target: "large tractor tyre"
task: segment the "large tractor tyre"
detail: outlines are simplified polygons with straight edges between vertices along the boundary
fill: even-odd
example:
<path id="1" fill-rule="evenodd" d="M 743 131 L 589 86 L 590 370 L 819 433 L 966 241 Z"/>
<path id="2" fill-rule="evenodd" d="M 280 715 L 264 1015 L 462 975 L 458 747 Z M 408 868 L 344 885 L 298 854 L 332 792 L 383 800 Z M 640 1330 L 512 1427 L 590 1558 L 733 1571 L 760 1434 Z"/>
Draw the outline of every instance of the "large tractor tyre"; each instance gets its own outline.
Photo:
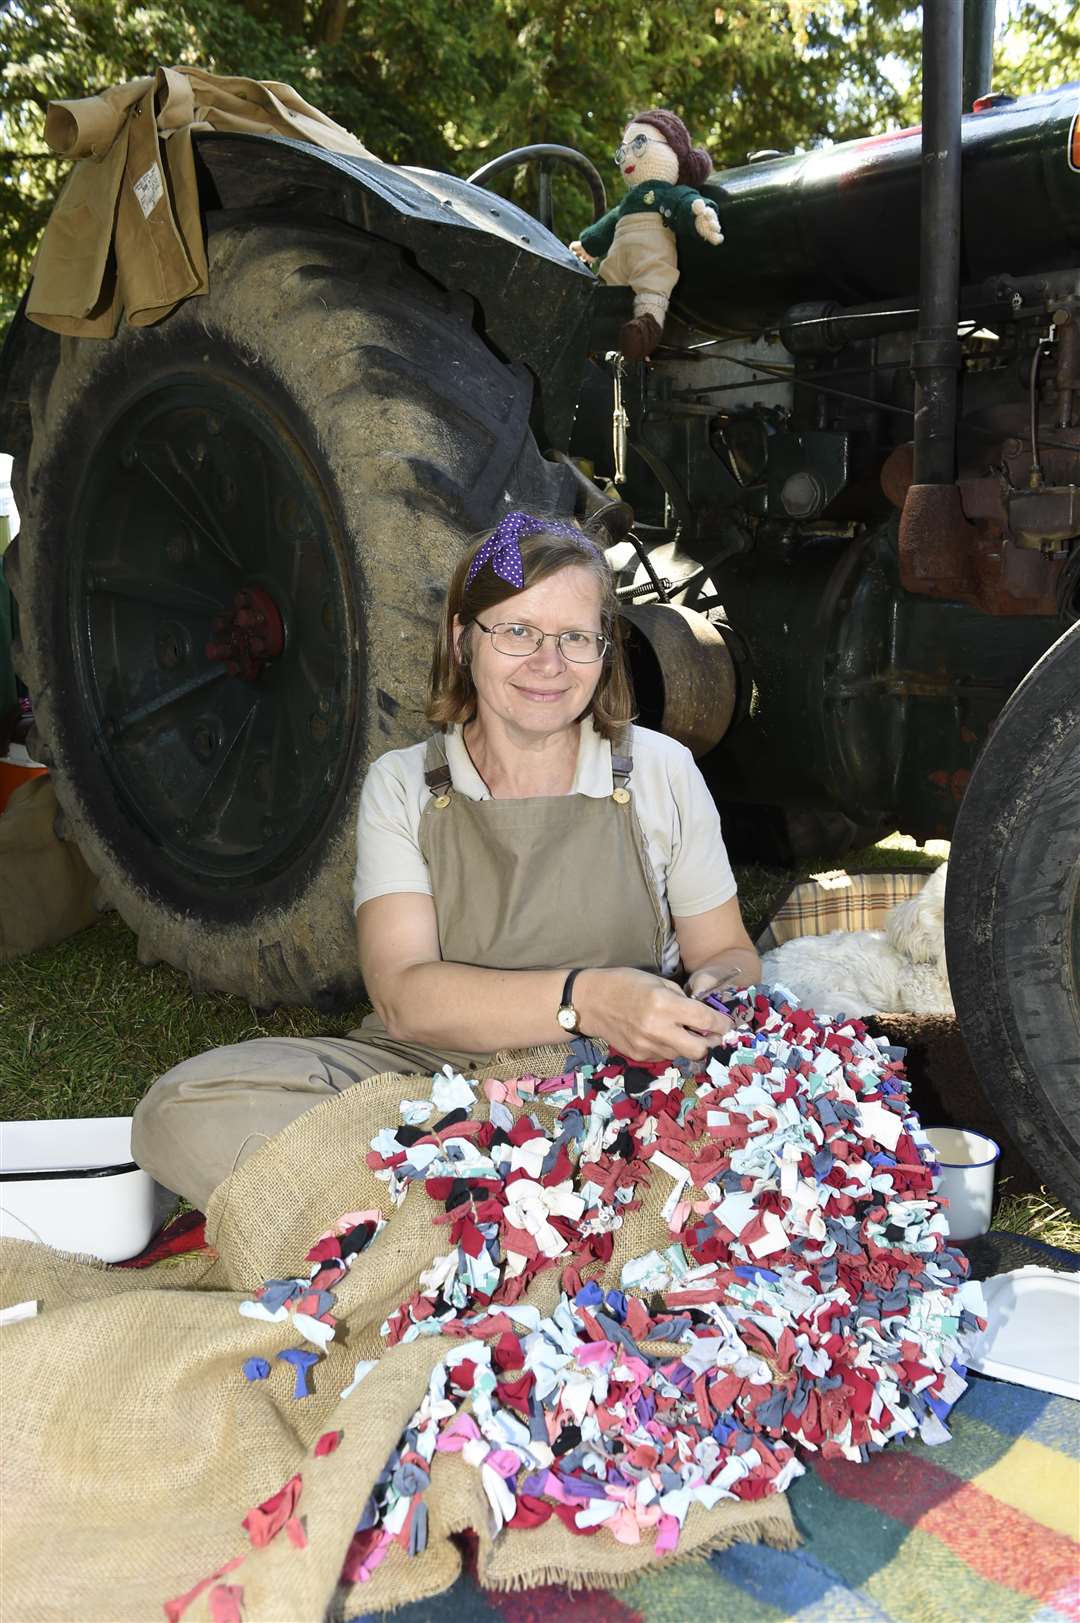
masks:
<path id="1" fill-rule="evenodd" d="M 196 988 L 236 992 L 257 1005 L 338 1003 L 359 991 L 352 903 L 357 796 L 369 760 L 425 734 L 423 708 L 434 626 L 464 535 L 495 521 L 507 502 L 566 510 L 565 470 L 541 459 L 528 427 L 532 380 L 493 354 L 474 329 L 473 301 L 434 286 L 391 248 L 356 233 L 304 220 L 231 215 L 209 220 L 210 290 L 154 327 L 126 327 L 110 342 L 65 339 L 31 391 L 32 441 L 22 496 L 24 528 L 7 561 L 22 620 L 16 664 L 34 699 L 37 753 L 51 767 L 66 826 L 100 880 L 100 906 L 114 906 L 138 935 L 140 958 L 184 969 Z"/>
<path id="2" fill-rule="evenodd" d="M 1080 1215 L 1080 628 L 1067 631 L 1036 664 L 1006 704 L 976 764 L 954 831 L 946 904 L 946 933 L 950 981 L 960 1025 L 980 1082 L 1028 1161 L 1075 1214 Z"/>

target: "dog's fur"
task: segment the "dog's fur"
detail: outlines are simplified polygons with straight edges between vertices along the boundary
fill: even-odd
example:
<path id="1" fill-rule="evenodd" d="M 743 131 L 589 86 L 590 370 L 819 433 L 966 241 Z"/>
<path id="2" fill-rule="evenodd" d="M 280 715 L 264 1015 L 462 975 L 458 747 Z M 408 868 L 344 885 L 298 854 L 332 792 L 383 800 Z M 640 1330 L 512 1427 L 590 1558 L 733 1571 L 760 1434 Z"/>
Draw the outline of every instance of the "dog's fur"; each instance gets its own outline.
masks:
<path id="1" fill-rule="evenodd" d="M 884 930 L 836 931 L 825 935 L 796 937 L 763 955 L 762 982 L 792 991 L 802 1005 L 824 1015 L 857 1017 L 882 1012 L 953 1013 L 945 960 L 944 911 L 947 865 L 943 864 L 933 873 L 920 893 L 892 909 L 886 918 Z"/>

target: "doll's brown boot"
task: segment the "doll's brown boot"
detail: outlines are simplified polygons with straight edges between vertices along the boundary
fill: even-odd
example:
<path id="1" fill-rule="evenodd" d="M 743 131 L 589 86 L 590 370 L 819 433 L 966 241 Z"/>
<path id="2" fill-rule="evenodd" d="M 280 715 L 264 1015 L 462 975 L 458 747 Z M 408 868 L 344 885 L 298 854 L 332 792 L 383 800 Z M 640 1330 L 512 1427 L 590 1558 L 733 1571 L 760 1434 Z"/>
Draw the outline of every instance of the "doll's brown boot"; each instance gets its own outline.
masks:
<path id="1" fill-rule="evenodd" d="M 641 360 L 651 355 L 660 342 L 662 334 L 662 326 L 647 312 L 623 324 L 619 334 L 619 348 L 626 359 L 632 361 Z"/>

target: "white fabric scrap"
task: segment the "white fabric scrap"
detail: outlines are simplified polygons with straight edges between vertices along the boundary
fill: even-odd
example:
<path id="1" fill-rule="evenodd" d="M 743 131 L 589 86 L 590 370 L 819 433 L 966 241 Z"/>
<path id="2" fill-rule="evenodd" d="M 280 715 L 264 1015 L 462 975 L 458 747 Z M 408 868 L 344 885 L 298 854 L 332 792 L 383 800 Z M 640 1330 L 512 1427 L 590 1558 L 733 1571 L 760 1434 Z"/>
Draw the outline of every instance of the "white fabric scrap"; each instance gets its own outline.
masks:
<path id="1" fill-rule="evenodd" d="M 759 1260 L 777 1251 L 786 1249 L 789 1243 L 789 1238 L 783 1225 L 775 1213 L 765 1212 L 762 1218 L 766 1231 L 765 1235 L 747 1245 L 747 1249 L 751 1255 Z"/>
<path id="2" fill-rule="evenodd" d="M 400 1111 L 405 1124 L 413 1126 L 421 1125 L 427 1121 L 433 1113 L 434 1107 L 430 1100 L 415 1100 L 403 1099 L 400 1103 Z"/>
<path id="3" fill-rule="evenodd" d="M 903 1118 L 878 1101 L 863 1101 L 858 1104 L 858 1110 L 860 1129 L 864 1135 L 872 1138 L 890 1153 L 894 1151 L 903 1130 Z"/>
<path id="4" fill-rule="evenodd" d="M 458 1073 L 454 1073 L 449 1066 L 445 1066 L 442 1072 L 434 1077 L 431 1096 L 434 1107 L 441 1115 L 461 1107 L 470 1111 L 475 1101 L 474 1086 Z"/>
<path id="5" fill-rule="evenodd" d="M 0 1325 L 10 1324 L 23 1321 L 36 1316 L 38 1312 L 39 1302 L 33 1299 L 12 1305 L 0 1311 Z"/>
<path id="6" fill-rule="evenodd" d="M 239 1312 L 243 1316 L 271 1323 L 281 1323 L 286 1321 L 290 1316 L 284 1305 L 273 1311 L 267 1309 L 261 1301 L 253 1300 L 247 1300 L 239 1303 Z"/>
<path id="7" fill-rule="evenodd" d="M 354 1374 L 350 1383 L 339 1395 L 341 1399 L 349 1398 L 370 1372 L 377 1367 L 378 1360 L 358 1360 L 355 1365 Z"/>

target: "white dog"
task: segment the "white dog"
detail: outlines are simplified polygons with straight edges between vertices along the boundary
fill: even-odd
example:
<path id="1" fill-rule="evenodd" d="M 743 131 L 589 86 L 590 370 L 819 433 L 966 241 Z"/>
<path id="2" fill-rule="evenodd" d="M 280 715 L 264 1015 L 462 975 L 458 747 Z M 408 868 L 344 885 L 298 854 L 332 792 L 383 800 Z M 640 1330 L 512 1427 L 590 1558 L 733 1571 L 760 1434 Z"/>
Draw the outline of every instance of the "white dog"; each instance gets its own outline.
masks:
<path id="1" fill-rule="evenodd" d="M 836 931 L 824 935 L 797 937 L 764 954 L 761 982 L 791 990 L 802 1005 L 824 1015 L 858 1017 L 880 1012 L 953 1013 L 945 960 L 944 910 L 947 864 L 935 870 L 920 893 L 893 908 L 886 918 L 884 930 Z"/>

